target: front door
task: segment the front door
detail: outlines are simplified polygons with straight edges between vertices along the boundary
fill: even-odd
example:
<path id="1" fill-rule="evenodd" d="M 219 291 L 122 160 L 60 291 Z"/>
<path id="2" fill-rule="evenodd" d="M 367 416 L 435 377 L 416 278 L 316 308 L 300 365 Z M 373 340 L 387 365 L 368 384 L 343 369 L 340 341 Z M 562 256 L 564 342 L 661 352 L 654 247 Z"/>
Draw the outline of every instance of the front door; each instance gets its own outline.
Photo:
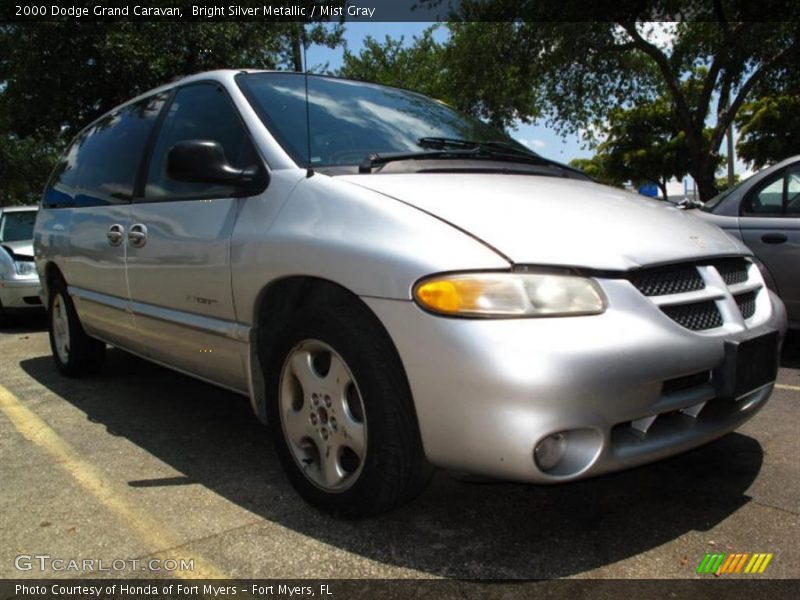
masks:
<path id="1" fill-rule="evenodd" d="M 143 198 L 137 199 L 132 206 L 132 224 L 128 234 L 128 276 L 133 309 L 149 357 L 192 374 L 241 391 L 248 390 L 244 359 L 247 355 L 247 338 L 237 325 L 231 285 L 230 256 L 230 238 L 243 198 L 236 197 L 236 190 L 232 187 L 174 181 L 167 174 L 167 154 L 178 141 L 209 140 L 220 143 L 230 164 L 239 168 L 251 166 L 259 160 L 246 130 L 225 91 L 216 83 L 196 83 L 179 88 L 169 106 L 148 166 Z"/>

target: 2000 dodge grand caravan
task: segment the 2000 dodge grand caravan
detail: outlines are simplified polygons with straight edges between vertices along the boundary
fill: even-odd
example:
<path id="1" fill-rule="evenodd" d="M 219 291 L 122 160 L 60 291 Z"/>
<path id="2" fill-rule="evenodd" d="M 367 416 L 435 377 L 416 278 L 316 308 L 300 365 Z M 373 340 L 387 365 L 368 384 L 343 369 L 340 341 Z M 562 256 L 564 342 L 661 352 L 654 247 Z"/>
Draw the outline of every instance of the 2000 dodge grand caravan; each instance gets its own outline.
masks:
<path id="1" fill-rule="evenodd" d="M 533 154 L 509 138 L 426 97 L 393 88 L 315 76 L 290 73 L 221 71 L 195 75 L 135 98 L 90 124 L 68 148 L 46 189 L 35 233 L 35 258 L 49 304 L 50 336 L 56 366 L 69 377 L 98 370 L 107 343 L 250 397 L 255 414 L 274 428 L 276 448 L 292 484 L 308 502 L 341 514 L 364 515 L 394 507 L 421 490 L 433 465 L 456 471 L 525 482 L 563 482 L 636 465 L 687 450 L 732 431 L 763 406 L 772 390 L 787 317 L 742 243 L 681 210 L 591 182 L 582 174 Z"/>

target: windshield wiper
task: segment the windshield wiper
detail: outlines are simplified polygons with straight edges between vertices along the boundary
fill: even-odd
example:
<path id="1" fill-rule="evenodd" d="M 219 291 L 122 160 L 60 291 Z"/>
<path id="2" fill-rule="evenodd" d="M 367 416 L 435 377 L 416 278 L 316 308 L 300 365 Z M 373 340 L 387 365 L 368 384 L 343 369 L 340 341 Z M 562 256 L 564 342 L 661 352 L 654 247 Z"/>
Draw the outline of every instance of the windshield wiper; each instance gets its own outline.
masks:
<path id="1" fill-rule="evenodd" d="M 498 140 L 480 141 L 441 137 L 424 137 L 418 139 L 417 143 L 423 147 L 436 148 L 460 148 L 477 150 L 499 158 L 512 158 L 508 156 L 525 158 L 527 162 L 561 168 L 569 168 L 556 162 L 546 158 L 530 150 L 520 148 L 509 142 Z"/>
<path id="2" fill-rule="evenodd" d="M 478 144 L 474 141 L 453 138 L 441 137 L 422 137 L 417 140 L 417 144 L 422 147 L 438 149 L 451 148 L 461 148 L 474 149 Z"/>
<path id="3" fill-rule="evenodd" d="M 442 137 L 424 137 L 416 140 L 420 146 L 433 149 L 429 151 L 394 153 L 381 154 L 376 152 L 366 157 L 359 166 L 359 173 L 370 173 L 375 166 L 395 161 L 410 160 L 439 159 L 464 159 L 505 161 L 532 164 L 556 168 L 562 171 L 581 173 L 571 168 L 531 152 L 517 148 L 509 143 L 501 141 L 476 141 Z"/>
<path id="4" fill-rule="evenodd" d="M 486 155 L 481 156 L 477 153 L 477 149 L 470 150 L 450 150 L 410 152 L 381 154 L 379 153 L 373 153 L 367 156 L 359 165 L 359 173 L 370 173 L 373 167 L 395 161 L 412 160 L 437 159 L 451 159 L 487 158 Z"/>
<path id="5" fill-rule="evenodd" d="M 521 149 L 510 143 L 499 140 L 482 141 L 468 140 L 444 137 L 422 137 L 417 140 L 417 144 L 425 148 L 442 149 L 448 148 L 481 149 L 492 151 L 498 149 L 528 157 L 542 158 L 539 155 L 531 151 Z"/>

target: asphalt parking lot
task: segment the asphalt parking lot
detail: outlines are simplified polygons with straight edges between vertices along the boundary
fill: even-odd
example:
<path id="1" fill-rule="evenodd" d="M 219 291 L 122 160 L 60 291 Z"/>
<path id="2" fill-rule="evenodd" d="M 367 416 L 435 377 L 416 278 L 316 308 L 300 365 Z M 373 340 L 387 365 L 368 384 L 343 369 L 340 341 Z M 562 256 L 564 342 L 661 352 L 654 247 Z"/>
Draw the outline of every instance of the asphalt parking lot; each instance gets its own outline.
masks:
<path id="1" fill-rule="evenodd" d="M 765 409 L 737 432 L 684 456 L 619 474 L 559 487 L 540 487 L 501 483 L 465 483 L 440 471 L 421 498 L 395 512 L 364 521 L 339 521 L 313 510 L 297 498 L 284 477 L 270 443 L 271 431 L 253 419 L 246 399 L 174 373 L 117 350 L 110 350 L 103 374 L 90 380 L 67 380 L 54 369 L 42 319 L 30 319 L 0 335 L 0 578 L 81 576 L 74 572 L 15 568 L 15 557 L 25 555 L 112 560 L 194 559 L 194 570 L 173 574 L 186 577 L 283 578 L 645 578 L 709 577 L 694 572 L 706 552 L 769 552 L 775 554 L 764 575 L 740 577 L 800 578 L 800 350 L 800 336 L 791 337 L 785 350 L 776 391 Z M 131 568 L 114 574 L 129 577 L 163 576 Z"/>

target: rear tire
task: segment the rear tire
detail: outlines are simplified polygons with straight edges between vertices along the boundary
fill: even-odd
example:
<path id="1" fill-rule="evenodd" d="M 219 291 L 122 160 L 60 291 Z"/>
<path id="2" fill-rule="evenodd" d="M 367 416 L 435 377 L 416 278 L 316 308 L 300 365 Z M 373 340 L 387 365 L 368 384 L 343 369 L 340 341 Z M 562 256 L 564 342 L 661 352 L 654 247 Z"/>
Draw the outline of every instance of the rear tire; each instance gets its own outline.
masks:
<path id="1" fill-rule="evenodd" d="M 362 517 L 389 510 L 409 500 L 422 491 L 430 478 L 433 469 L 425 459 L 410 391 L 400 359 L 379 323 L 367 309 L 349 301 L 330 305 L 304 307 L 290 317 L 270 352 L 266 374 L 269 420 L 277 453 L 292 485 L 307 502 L 318 508 L 349 518 Z"/>
<path id="2" fill-rule="evenodd" d="M 98 373 L 102 367 L 105 355 L 106 344 L 88 336 L 83 329 L 73 303 L 63 281 L 55 281 L 51 287 L 48 310 L 48 325 L 51 348 L 54 360 L 60 372 L 69 377 L 78 377 Z"/>

